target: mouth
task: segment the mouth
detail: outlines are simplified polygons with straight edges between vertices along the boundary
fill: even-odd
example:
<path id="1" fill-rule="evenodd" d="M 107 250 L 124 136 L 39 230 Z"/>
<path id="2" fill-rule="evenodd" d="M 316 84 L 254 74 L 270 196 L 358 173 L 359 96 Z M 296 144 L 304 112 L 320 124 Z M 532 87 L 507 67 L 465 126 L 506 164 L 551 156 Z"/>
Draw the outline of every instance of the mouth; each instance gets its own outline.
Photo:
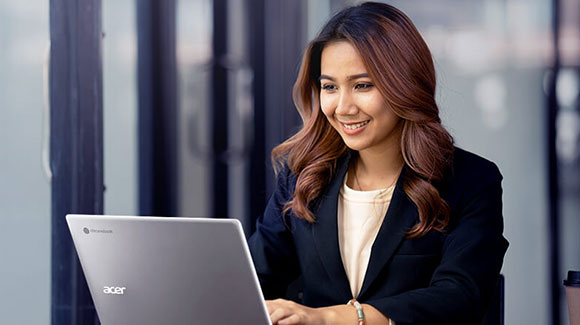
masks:
<path id="1" fill-rule="evenodd" d="M 357 123 L 345 124 L 347 123 L 342 123 L 345 129 L 353 131 L 358 129 L 366 125 L 371 121 L 369 120 L 368 120 L 361 122 Z"/>

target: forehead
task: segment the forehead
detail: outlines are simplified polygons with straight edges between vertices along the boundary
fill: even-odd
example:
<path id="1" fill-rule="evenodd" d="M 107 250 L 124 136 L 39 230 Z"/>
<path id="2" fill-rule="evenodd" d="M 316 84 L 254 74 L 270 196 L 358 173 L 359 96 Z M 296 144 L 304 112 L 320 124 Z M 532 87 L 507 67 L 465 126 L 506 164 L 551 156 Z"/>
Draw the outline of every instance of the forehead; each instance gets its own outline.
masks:
<path id="1" fill-rule="evenodd" d="M 349 41 L 336 41 L 325 45 L 321 54 L 321 74 L 328 75 L 337 75 L 335 76 L 358 74 L 367 72 L 363 61 L 360 55 L 354 46 Z"/>

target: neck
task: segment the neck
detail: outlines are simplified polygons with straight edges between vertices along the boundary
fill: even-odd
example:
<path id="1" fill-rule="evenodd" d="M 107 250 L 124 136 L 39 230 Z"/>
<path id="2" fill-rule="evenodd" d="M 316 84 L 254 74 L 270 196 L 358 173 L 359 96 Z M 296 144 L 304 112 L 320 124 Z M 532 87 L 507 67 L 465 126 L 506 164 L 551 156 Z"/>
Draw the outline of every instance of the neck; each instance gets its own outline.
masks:
<path id="1" fill-rule="evenodd" d="M 393 146 L 379 152 L 360 151 L 355 163 L 352 166 L 353 175 L 358 182 L 357 187 L 361 190 L 374 190 L 387 188 L 395 184 L 398 177 L 403 166 L 403 161 L 401 151 L 399 146 Z"/>

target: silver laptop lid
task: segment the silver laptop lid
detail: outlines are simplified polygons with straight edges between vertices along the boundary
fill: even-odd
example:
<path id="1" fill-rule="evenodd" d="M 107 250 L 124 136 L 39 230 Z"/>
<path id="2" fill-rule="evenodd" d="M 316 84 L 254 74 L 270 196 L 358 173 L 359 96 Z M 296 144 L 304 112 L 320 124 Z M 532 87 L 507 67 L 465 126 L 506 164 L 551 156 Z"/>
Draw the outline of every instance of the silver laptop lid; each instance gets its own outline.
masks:
<path id="1" fill-rule="evenodd" d="M 270 324 L 266 307 L 246 241 L 239 221 L 233 219 L 180 218 L 78 215 L 67 215 L 67 221 L 100 321 L 104 324 Z"/>

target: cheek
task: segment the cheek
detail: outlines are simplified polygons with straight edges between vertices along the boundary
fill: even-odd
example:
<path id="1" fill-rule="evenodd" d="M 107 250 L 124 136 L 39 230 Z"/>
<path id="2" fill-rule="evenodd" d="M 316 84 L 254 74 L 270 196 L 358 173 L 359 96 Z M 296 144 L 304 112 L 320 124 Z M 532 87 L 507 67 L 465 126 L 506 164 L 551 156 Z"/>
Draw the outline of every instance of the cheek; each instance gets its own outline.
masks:
<path id="1" fill-rule="evenodd" d="M 371 92 L 362 94 L 358 99 L 358 103 L 359 107 L 364 107 L 366 112 L 371 115 L 376 115 L 374 116 L 385 114 L 386 104 L 381 95 L 376 91 Z"/>
<path id="2" fill-rule="evenodd" d="M 329 118 L 333 116 L 335 108 L 335 106 L 333 103 L 333 99 L 329 96 L 325 95 L 321 95 L 320 98 L 320 105 L 323 112 L 326 117 Z"/>
<path id="3" fill-rule="evenodd" d="M 386 102 L 384 101 L 382 97 L 378 96 L 370 96 L 366 98 L 366 102 L 360 105 L 365 105 L 367 113 L 377 119 L 382 121 L 382 123 L 392 124 L 397 122 L 398 118 L 391 108 L 387 106 Z"/>

